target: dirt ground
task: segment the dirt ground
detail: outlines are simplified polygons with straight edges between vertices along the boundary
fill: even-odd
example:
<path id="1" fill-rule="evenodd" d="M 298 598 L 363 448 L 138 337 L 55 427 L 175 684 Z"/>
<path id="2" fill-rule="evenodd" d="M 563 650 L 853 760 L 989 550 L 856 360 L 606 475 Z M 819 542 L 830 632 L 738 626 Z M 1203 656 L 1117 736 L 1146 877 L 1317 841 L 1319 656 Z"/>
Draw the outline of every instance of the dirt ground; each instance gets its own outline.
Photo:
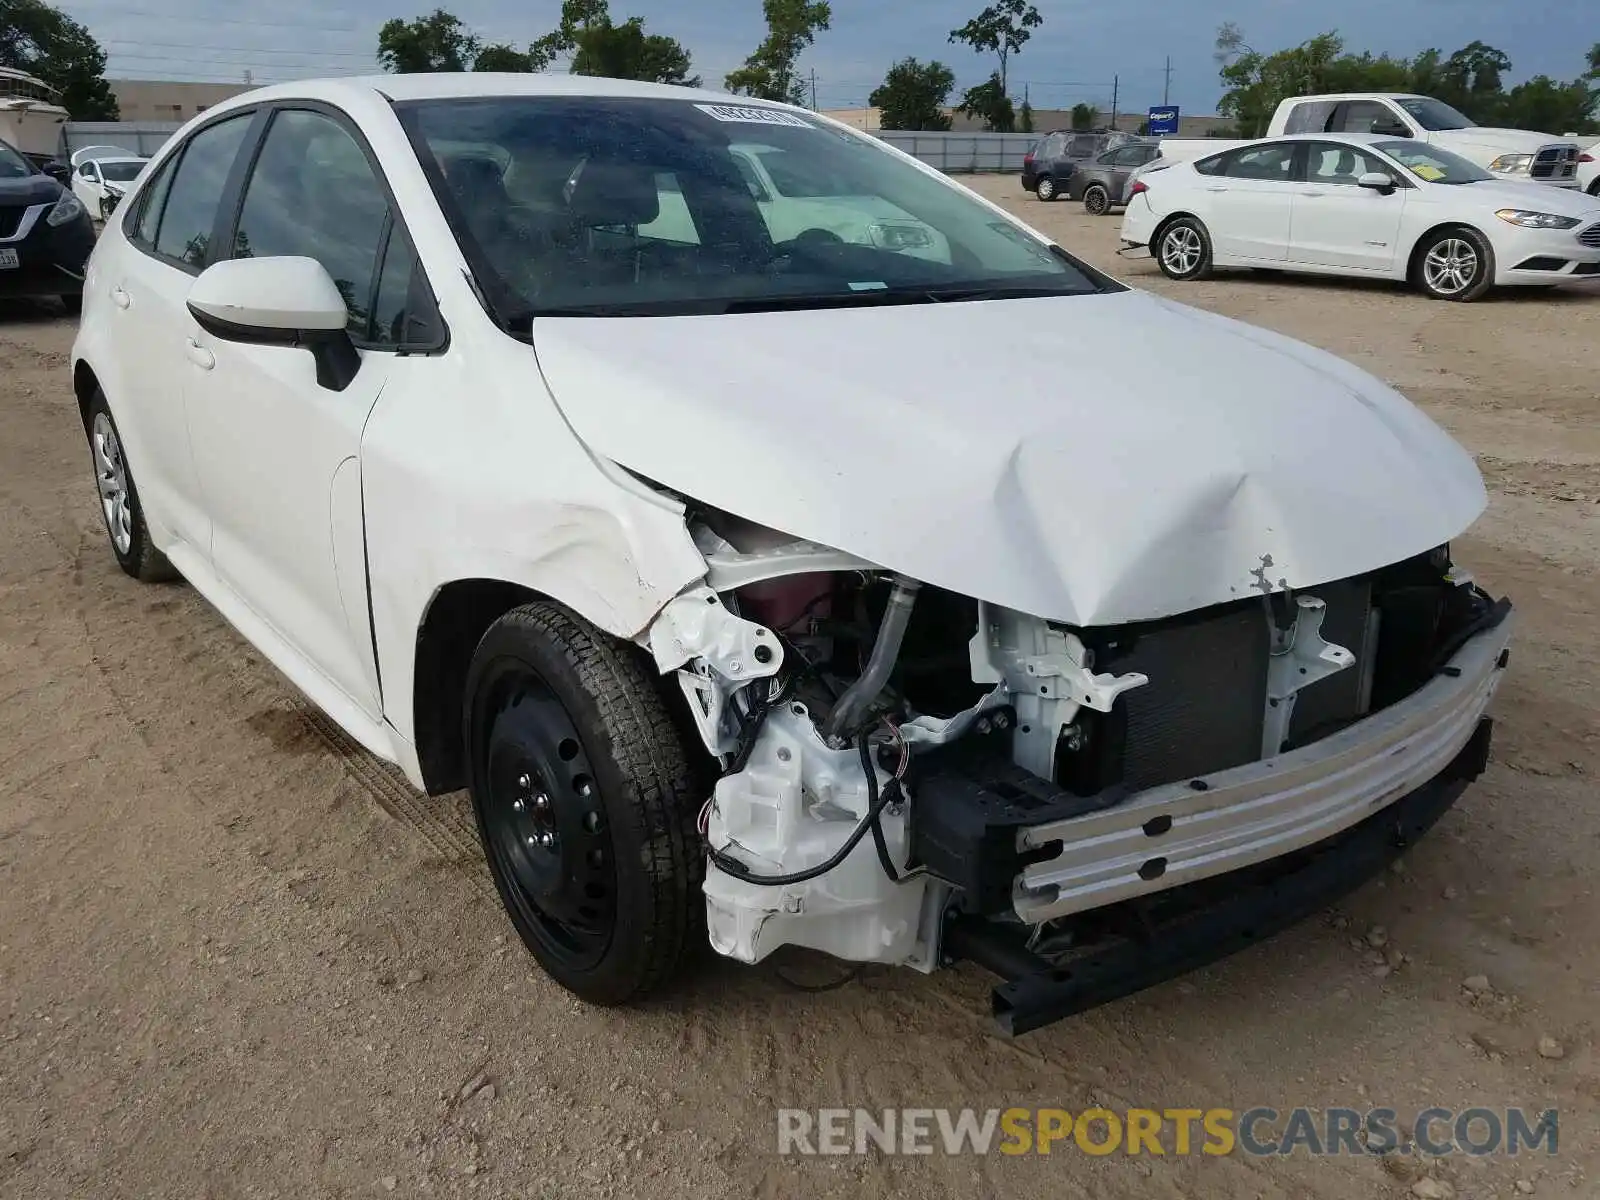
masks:
<path id="1" fill-rule="evenodd" d="M 1594 1196 L 1600 1193 L 1600 900 L 1596 900 L 1600 762 L 1600 291 L 1512 295 L 1465 307 L 1430 302 L 1390 286 L 1240 276 L 1173 287 L 1148 263 L 1116 260 L 1118 222 L 1032 201 L 1008 178 L 980 182 L 1076 252 L 1138 285 L 1320 344 L 1398 385 L 1476 453 L 1492 488 L 1492 508 L 1457 550 L 1489 588 L 1513 593 L 1521 618 L 1490 771 L 1399 870 L 1359 890 L 1344 907 L 1229 961 L 1011 1043 L 990 1031 L 986 976 L 968 967 L 932 976 L 874 970 L 835 992 L 801 996 L 773 974 L 703 957 L 682 988 L 639 1011 L 591 1011 L 545 980 L 517 944 L 493 897 L 461 797 L 428 802 L 337 735 L 187 587 L 142 587 L 118 571 L 106 546 L 66 371 L 73 325 L 42 306 L 0 310 L 0 1196 L 808 1196 L 1272 1198 Z M 1113 1107 L 1392 1106 L 1404 1117 L 1431 1106 L 1560 1109 L 1560 1153 L 1441 1161 L 1420 1184 L 1412 1159 L 1086 1156 L 791 1158 L 776 1154 L 777 1107 Z M 1062 371 L 995 362 L 995 393 L 1068 381 L 1080 348 L 1063 327 Z"/>

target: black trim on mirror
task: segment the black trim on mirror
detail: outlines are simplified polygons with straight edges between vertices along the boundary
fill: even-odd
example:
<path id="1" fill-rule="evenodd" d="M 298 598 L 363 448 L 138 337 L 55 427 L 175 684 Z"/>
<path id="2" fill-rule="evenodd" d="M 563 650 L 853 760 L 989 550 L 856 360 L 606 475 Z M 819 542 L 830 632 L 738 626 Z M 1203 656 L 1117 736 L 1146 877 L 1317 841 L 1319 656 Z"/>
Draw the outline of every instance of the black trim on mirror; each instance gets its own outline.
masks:
<path id="1" fill-rule="evenodd" d="M 328 390 L 343 391 L 355 378 L 362 364 L 362 357 L 346 330 L 310 330 L 287 328 L 281 329 L 247 325 L 216 317 L 188 302 L 187 309 L 198 325 L 206 332 L 222 340 L 240 344 L 298 348 L 310 351 L 315 362 L 317 383 Z"/>

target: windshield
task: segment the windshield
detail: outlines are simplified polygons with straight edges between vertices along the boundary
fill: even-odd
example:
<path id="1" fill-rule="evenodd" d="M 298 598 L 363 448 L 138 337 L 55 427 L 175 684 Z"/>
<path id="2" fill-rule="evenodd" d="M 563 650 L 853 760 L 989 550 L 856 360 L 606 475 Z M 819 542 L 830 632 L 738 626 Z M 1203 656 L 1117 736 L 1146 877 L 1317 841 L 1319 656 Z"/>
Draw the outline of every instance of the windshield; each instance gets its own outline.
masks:
<path id="1" fill-rule="evenodd" d="M 1375 143 L 1375 148 L 1395 159 L 1415 176 L 1430 183 L 1453 185 L 1485 181 L 1494 178 L 1487 171 L 1466 159 L 1449 151 L 1414 140 L 1395 140 Z"/>
<path id="2" fill-rule="evenodd" d="M 112 161 L 99 163 L 99 168 L 104 179 L 111 182 L 130 182 L 136 179 L 145 164 L 143 161 Z"/>
<path id="3" fill-rule="evenodd" d="M 31 165 L 25 158 L 6 143 L 0 141 L 0 179 L 14 179 L 28 177 L 34 173 Z"/>
<path id="4" fill-rule="evenodd" d="M 1421 97 L 1401 98 L 1396 101 L 1402 109 L 1421 125 L 1424 130 L 1432 131 L 1455 130 L 1475 127 L 1476 123 L 1447 104 L 1431 98 Z"/>
<path id="5" fill-rule="evenodd" d="M 397 107 L 454 232 L 508 328 L 540 314 L 637 315 L 915 302 L 997 296 L 1086 294 L 1120 287 L 996 214 L 962 190 L 905 162 L 865 135 L 842 132 L 786 110 L 683 100 L 538 96 L 411 102 Z"/>

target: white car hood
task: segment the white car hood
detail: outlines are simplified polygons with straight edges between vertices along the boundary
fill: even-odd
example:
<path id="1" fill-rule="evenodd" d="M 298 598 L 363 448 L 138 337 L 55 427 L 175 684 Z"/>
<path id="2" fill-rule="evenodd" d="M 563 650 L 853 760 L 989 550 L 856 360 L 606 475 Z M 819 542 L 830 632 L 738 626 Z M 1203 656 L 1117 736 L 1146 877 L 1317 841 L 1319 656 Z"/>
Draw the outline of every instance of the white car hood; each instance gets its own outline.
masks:
<path id="1" fill-rule="evenodd" d="M 1162 617 L 1285 587 L 1298 588 L 1377 568 L 1443 544 L 1469 526 L 1487 503 L 1481 477 L 1466 452 L 1394 390 L 1331 356 L 1280 336 L 1137 292 L 1108 295 L 713 316 L 536 319 L 533 340 L 547 383 L 578 435 L 599 454 L 701 502 L 947 589 L 1066 623 L 1093 625 Z"/>
<path id="2" fill-rule="evenodd" d="M 1577 218 L 1600 218 L 1600 200 L 1574 189 L 1556 188 L 1540 181 L 1493 179 L 1459 185 L 1437 185 L 1446 191 L 1485 204 L 1484 220 L 1488 220 L 1494 209 L 1511 207 Z"/>
<path id="3" fill-rule="evenodd" d="M 1443 131 L 1433 135 L 1440 145 L 1459 152 L 1474 151 L 1494 156 L 1509 153 L 1532 153 L 1544 147 L 1556 144 L 1573 144 L 1570 139 L 1549 136 L 1529 131 L 1475 126 L 1464 129 Z"/>

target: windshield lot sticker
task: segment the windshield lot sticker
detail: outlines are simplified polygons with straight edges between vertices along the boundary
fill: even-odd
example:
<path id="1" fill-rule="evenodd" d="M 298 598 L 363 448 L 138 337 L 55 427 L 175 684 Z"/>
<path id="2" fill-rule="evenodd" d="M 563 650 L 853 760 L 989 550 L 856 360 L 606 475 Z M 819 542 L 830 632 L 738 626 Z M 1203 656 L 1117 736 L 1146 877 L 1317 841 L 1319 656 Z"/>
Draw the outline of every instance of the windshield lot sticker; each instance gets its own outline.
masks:
<path id="1" fill-rule="evenodd" d="M 809 129 L 813 127 L 810 123 L 791 114 L 774 109 L 714 104 L 696 104 L 695 107 L 720 122 L 733 123 L 746 123 L 789 126 Z"/>
<path id="2" fill-rule="evenodd" d="M 1412 167 L 1413 172 L 1428 181 L 1436 181 L 1444 177 L 1444 172 L 1433 165 L 1424 163 Z"/>

